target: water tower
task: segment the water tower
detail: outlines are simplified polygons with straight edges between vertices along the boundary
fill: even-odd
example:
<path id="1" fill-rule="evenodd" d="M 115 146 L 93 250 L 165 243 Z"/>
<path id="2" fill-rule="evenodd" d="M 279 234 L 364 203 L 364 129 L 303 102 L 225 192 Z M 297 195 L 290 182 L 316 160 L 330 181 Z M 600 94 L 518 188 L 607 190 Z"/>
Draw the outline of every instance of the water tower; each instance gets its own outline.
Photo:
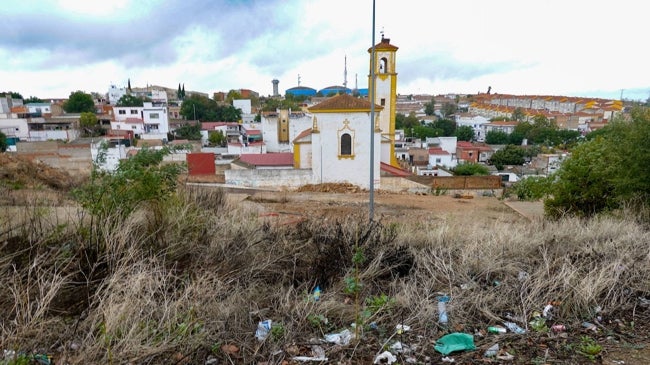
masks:
<path id="1" fill-rule="evenodd" d="M 275 97 L 279 96 L 278 86 L 279 84 L 279 80 L 275 79 L 272 80 L 273 88 L 273 96 Z"/>

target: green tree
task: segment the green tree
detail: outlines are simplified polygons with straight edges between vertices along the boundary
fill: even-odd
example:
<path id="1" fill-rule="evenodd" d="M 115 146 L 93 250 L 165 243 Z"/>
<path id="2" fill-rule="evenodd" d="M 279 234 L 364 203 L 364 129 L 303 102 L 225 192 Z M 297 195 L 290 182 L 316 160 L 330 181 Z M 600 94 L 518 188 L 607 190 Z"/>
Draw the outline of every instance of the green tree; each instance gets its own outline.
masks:
<path id="1" fill-rule="evenodd" d="M 202 135 L 201 134 L 201 126 L 198 124 L 185 124 L 180 127 L 175 129 L 174 133 L 175 133 L 176 137 L 183 139 L 194 140 L 201 140 Z"/>
<path id="2" fill-rule="evenodd" d="M 422 125 L 418 124 L 412 128 L 413 135 L 418 138 L 423 140 L 427 138 L 436 137 L 442 136 L 443 130 L 434 128 L 430 125 Z"/>
<path id="3" fill-rule="evenodd" d="M 236 90 L 233 89 L 228 92 L 226 96 L 226 103 L 232 105 L 233 101 L 233 100 L 242 99 L 242 96 L 240 92 Z"/>
<path id="4" fill-rule="evenodd" d="M 485 140 L 487 144 L 507 144 L 509 141 L 509 136 L 506 132 L 498 131 L 489 131 L 486 135 Z"/>
<path id="5" fill-rule="evenodd" d="M 456 133 L 455 134 L 457 138 L 457 140 L 462 141 L 472 141 L 474 138 L 474 131 L 472 127 L 470 126 L 461 126 L 456 129 Z"/>
<path id="6" fill-rule="evenodd" d="M 489 169 L 485 166 L 480 164 L 474 163 L 465 163 L 457 165 L 453 170 L 454 175 L 460 176 L 485 175 L 489 175 Z"/>
<path id="7" fill-rule="evenodd" d="M 8 92 L 0 92 L 0 97 L 4 97 L 9 96 L 13 99 L 24 99 L 22 95 L 21 94 L 17 92 L 10 91 Z"/>
<path id="8" fill-rule="evenodd" d="M 81 128 L 85 131 L 87 135 L 95 135 L 97 132 L 97 127 L 99 127 L 98 123 L 98 119 L 95 113 L 83 112 L 80 116 L 79 122 Z"/>
<path id="9" fill-rule="evenodd" d="M 636 108 L 630 112 L 631 122 L 620 118 L 611 122 L 595 137 L 579 144 L 571 150 L 571 155 L 562 163 L 552 188 L 552 197 L 545 201 L 545 212 L 552 217 L 559 217 L 565 214 L 580 216 L 591 216 L 604 211 L 609 211 L 625 206 L 636 208 L 646 208 L 638 210 L 640 219 L 650 221 L 647 211 L 650 194 L 650 149 L 650 109 Z"/>
<path id="10" fill-rule="evenodd" d="M 80 91 L 76 91 L 71 93 L 67 101 L 63 105 L 63 110 L 68 113 L 79 113 L 88 112 L 95 113 L 95 107 L 93 99 L 91 95 Z"/>
<path id="11" fill-rule="evenodd" d="M 30 96 L 29 98 L 24 100 L 25 105 L 26 104 L 35 103 L 41 103 L 45 102 L 41 99 L 35 96 Z"/>
<path id="12" fill-rule="evenodd" d="M 435 111 L 435 99 L 433 96 L 431 100 L 432 101 L 425 103 L 425 107 L 424 110 L 426 115 L 430 116 L 434 115 Z"/>
<path id="13" fill-rule="evenodd" d="M 225 145 L 227 140 L 222 131 L 220 130 L 218 131 L 210 131 L 208 136 L 208 140 L 211 146 L 223 146 Z"/>
<path id="14" fill-rule="evenodd" d="M 448 102 L 444 102 L 441 108 L 440 112 L 443 118 L 446 118 L 454 114 L 457 110 L 457 104 Z"/>
<path id="15" fill-rule="evenodd" d="M 516 195 L 519 200 L 530 201 L 537 201 L 546 197 L 551 193 L 551 187 L 553 182 L 554 176 L 547 177 L 539 176 L 532 176 L 523 178 L 514 184 L 511 189 L 514 194 Z"/>
<path id="16" fill-rule="evenodd" d="M 511 116 L 511 119 L 514 120 L 521 122 L 525 120 L 526 116 L 524 109 L 520 107 L 516 107 L 518 108 L 515 108 Z"/>
<path id="17" fill-rule="evenodd" d="M 456 122 L 448 119 L 442 119 L 435 121 L 431 124 L 434 129 L 440 129 L 444 132 L 442 132 L 442 136 L 454 136 L 456 131 Z"/>
<path id="18" fill-rule="evenodd" d="M 136 96 L 129 94 L 125 94 L 120 98 L 116 104 L 116 106 L 121 107 L 142 107 L 145 100 L 144 98 Z"/>
<path id="19" fill-rule="evenodd" d="M 523 148 L 518 146 L 512 145 L 508 145 L 503 148 L 497 151 L 492 155 L 490 159 L 490 163 L 494 165 L 498 170 L 502 170 L 505 165 L 522 165 L 525 161 L 524 157 L 526 152 Z"/>
<path id="20" fill-rule="evenodd" d="M 185 146 L 179 146 L 174 149 L 166 147 L 156 150 L 144 148 L 135 155 L 127 159 L 120 161 L 116 171 L 112 172 L 101 171 L 98 164 L 105 157 L 105 145 L 92 171 L 90 181 L 73 191 L 73 196 L 86 210 L 101 222 L 109 216 L 117 216 L 125 218 L 139 206 L 146 203 L 159 203 L 168 199 L 175 193 L 178 175 L 183 171 L 183 166 L 179 164 L 162 164 L 164 156 L 171 154 L 177 149 L 186 148 Z"/>
<path id="21" fill-rule="evenodd" d="M 0 132 L 0 152 L 5 152 L 8 148 L 8 141 L 6 136 L 4 133 Z"/>

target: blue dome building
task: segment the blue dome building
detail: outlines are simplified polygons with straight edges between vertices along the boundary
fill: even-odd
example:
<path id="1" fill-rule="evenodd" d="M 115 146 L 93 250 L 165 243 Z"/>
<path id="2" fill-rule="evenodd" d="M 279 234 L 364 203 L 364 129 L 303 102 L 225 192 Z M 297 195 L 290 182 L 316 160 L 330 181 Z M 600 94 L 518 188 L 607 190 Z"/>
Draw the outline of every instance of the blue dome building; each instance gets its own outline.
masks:
<path id="1" fill-rule="evenodd" d="M 290 94 L 294 96 L 306 96 L 308 97 L 315 96 L 317 92 L 315 89 L 309 87 L 301 86 L 296 86 L 298 87 L 293 87 L 288 89 L 285 91 L 285 95 Z"/>
<path id="2" fill-rule="evenodd" d="M 334 85 L 336 86 L 331 86 L 318 90 L 320 91 L 318 92 L 324 96 L 329 96 L 339 94 L 352 94 L 352 90 L 346 87 L 342 86 Z"/>

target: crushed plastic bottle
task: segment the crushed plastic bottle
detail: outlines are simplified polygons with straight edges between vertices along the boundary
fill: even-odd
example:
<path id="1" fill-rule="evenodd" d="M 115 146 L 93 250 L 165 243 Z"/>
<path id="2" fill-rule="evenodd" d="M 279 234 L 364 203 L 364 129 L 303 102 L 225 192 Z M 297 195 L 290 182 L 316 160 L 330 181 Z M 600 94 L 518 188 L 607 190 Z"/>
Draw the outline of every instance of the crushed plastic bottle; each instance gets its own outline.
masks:
<path id="1" fill-rule="evenodd" d="M 319 301 L 321 296 L 321 290 L 319 286 L 316 286 L 313 292 L 313 297 L 315 301 Z"/>
<path id="2" fill-rule="evenodd" d="M 516 323 L 512 322 L 505 322 L 503 323 L 506 328 L 512 332 L 518 334 L 522 334 L 526 333 L 526 330 L 517 325 Z"/>
<path id="3" fill-rule="evenodd" d="M 448 323 L 448 316 L 447 312 L 446 303 L 449 302 L 449 296 L 444 295 L 446 296 L 439 296 L 438 299 L 438 308 L 439 318 L 438 322 L 442 325 L 447 325 Z"/>

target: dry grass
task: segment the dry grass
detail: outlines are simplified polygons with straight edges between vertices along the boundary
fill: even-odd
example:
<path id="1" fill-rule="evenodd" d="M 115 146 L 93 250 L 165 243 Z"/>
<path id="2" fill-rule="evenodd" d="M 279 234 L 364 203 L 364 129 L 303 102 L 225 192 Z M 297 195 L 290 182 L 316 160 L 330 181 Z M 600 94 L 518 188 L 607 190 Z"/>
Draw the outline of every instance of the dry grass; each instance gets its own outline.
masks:
<path id="1" fill-rule="evenodd" d="M 353 322 L 362 323 L 360 344 L 347 349 L 325 344 L 329 359 L 344 361 L 371 358 L 394 333 L 395 324 L 405 324 L 413 327 L 405 341 L 422 342 L 418 359 L 434 355 L 429 342 L 445 332 L 437 326 L 436 297 L 440 292 L 450 295 L 449 314 L 452 328 L 470 333 L 503 320 L 506 313 L 526 319 L 552 301 L 557 303 L 554 315 L 557 321 L 576 327 L 599 307 L 605 317 L 634 310 L 639 298 L 650 296 L 650 233 L 635 221 L 610 218 L 524 223 L 464 223 L 459 220 L 440 220 L 410 225 L 391 223 L 368 224 L 365 215 L 351 216 L 345 221 L 325 222 L 308 218 L 294 225 L 273 225 L 260 219 L 257 211 L 230 204 L 221 190 L 186 189 L 169 203 L 143 206 L 124 221 L 110 218 L 93 228 L 87 220 L 60 224 L 55 233 L 37 209 L 24 208 L 30 229 L 13 230 L 0 241 L 0 289 L 5 295 L 0 301 L 0 348 L 53 353 L 58 363 L 87 364 L 135 363 L 139 364 L 202 363 L 210 356 L 218 357 L 221 363 L 278 363 L 297 354 L 309 355 L 309 348 L 329 333 L 350 327 Z M 268 318 L 277 324 L 271 336 L 260 342 L 254 336 L 257 322 Z M 317 284 L 324 292 L 316 303 L 310 293 Z M 235 344 L 239 350 L 224 352 L 220 347 Z M 355 266 L 354 253 L 362 253 Z M 350 291 L 351 281 L 359 287 Z"/>

